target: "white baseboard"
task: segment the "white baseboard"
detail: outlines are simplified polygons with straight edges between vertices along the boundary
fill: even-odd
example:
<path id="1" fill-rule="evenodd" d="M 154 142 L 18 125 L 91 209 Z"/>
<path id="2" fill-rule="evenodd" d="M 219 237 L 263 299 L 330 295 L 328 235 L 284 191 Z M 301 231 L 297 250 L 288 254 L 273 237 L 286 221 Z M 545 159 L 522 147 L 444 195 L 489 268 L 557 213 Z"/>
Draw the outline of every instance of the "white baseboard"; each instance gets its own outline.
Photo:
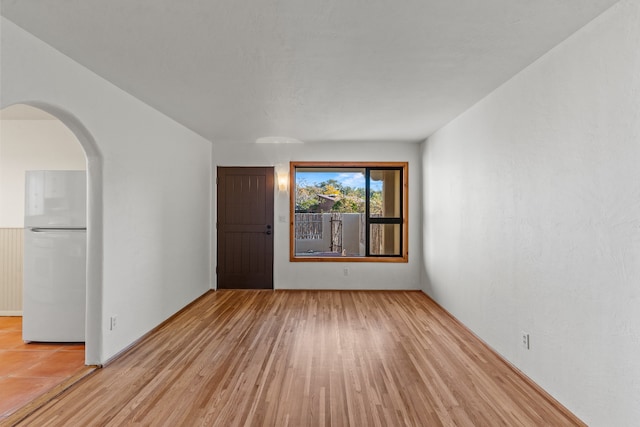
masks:
<path id="1" fill-rule="evenodd" d="M 21 310 L 0 310 L 0 317 L 3 316 L 22 316 L 23 314 Z"/>

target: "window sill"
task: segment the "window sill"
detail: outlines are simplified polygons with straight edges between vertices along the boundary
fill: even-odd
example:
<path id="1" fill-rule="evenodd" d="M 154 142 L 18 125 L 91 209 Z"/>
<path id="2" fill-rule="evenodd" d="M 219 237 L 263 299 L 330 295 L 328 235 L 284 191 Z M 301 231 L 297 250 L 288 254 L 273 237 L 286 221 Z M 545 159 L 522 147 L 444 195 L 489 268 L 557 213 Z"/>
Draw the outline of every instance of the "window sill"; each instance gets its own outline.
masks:
<path id="1" fill-rule="evenodd" d="M 402 256 L 392 256 L 370 257 L 359 257 L 337 256 L 327 256 L 323 257 L 313 256 L 294 256 L 290 258 L 290 262 L 352 262 L 356 263 L 358 262 L 381 263 L 408 263 L 408 256 L 400 257 Z"/>

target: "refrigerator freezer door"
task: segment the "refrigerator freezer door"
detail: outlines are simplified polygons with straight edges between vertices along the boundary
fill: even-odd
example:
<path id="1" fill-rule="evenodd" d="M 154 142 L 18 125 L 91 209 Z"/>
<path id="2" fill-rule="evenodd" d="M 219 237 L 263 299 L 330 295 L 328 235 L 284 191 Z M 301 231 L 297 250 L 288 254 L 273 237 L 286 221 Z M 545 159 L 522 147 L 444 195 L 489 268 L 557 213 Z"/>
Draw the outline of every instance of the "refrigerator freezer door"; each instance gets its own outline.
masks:
<path id="1" fill-rule="evenodd" d="M 25 251 L 23 309 L 23 340 L 28 341 L 65 342 L 85 342 L 86 246 L 86 231 L 68 230 L 34 231 L 26 228 L 24 246 Z"/>
<path id="2" fill-rule="evenodd" d="M 69 227 L 78 228 L 86 227 L 86 171 L 26 171 L 25 212 L 25 227 Z"/>

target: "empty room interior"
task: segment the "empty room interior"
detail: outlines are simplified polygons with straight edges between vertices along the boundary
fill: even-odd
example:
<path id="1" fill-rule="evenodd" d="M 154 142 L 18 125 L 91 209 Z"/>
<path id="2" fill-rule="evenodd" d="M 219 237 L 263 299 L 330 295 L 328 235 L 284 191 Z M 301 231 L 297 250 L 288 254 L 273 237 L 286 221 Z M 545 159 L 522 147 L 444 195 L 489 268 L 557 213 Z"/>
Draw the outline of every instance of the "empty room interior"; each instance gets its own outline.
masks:
<path id="1" fill-rule="evenodd" d="M 11 425 L 554 425 L 635 426 L 640 416 L 640 0 L 491 1 L 435 0 L 401 2 L 373 1 L 138 2 L 114 1 L 27 2 L 4 0 L 0 7 L 0 310 L 0 331 L 0 383 L 22 380 L 18 353 L 37 359 L 53 348 L 79 365 L 82 375 L 0 415 L 0 423 Z M 62 251 L 79 274 L 77 302 L 55 285 L 33 285 L 35 275 L 59 274 Z M 66 229 L 60 219 L 76 200 L 53 177 L 81 176 L 81 225 Z M 51 207 L 54 237 L 47 241 L 45 227 L 34 223 Z M 41 184 L 45 209 L 34 202 Z M 19 344 L 2 344 L 10 334 Z"/>

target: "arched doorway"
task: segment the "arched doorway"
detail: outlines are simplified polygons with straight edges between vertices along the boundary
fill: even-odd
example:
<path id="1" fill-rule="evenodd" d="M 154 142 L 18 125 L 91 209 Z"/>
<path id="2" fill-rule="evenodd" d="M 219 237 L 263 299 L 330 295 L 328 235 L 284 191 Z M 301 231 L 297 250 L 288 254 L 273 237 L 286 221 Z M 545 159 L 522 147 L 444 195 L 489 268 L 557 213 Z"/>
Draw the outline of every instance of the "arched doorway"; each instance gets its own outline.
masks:
<path id="1" fill-rule="evenodd" d="M 92 136 L 79 120 L 69 113 L 58 107 L 39 102 L 25 102 L 5 107 L 1 111 L 27 112 L 44 115 L 48 114 L 60 122 L 70 130 L 79 143 L 86 157 L 87 183 L 87 239 L 86 276 L 87 280 L 86 297 L 86 326 L 85 364 L 93 365 L 100 364 L 101 322 L 102 259 L 102 158 L 99 150 Z"/>

